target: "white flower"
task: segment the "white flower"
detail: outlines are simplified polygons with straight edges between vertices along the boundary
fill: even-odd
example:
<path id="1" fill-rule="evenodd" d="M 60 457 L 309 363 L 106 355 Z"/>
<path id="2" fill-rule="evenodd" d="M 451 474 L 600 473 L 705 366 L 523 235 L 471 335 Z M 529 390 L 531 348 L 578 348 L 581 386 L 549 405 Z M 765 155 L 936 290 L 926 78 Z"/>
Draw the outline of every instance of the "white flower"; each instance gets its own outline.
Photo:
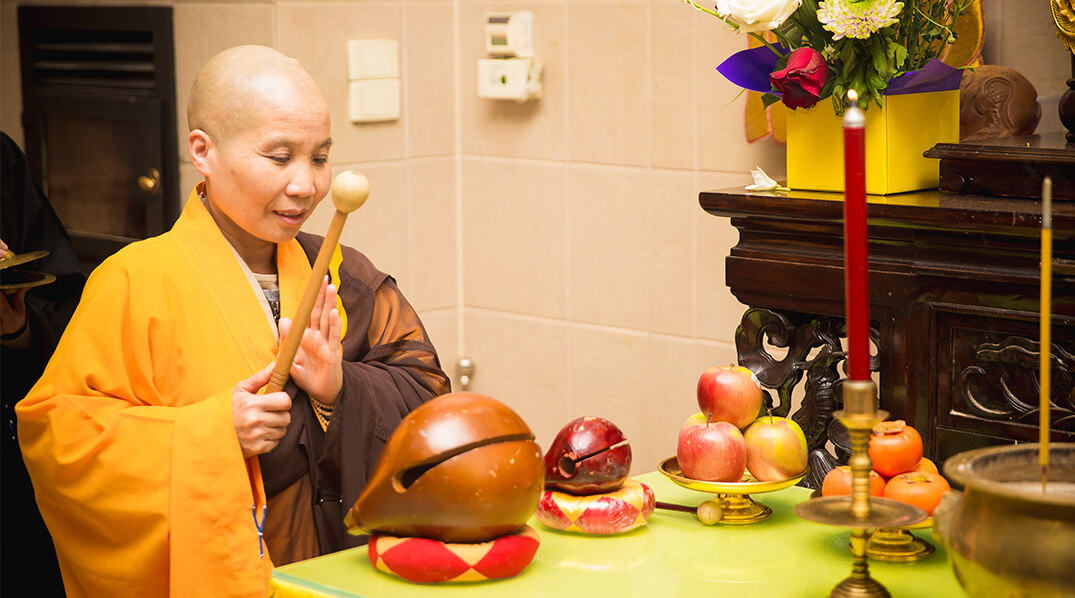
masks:
<path id="1" fill-rule="evenodd" d="M 802 0 L 717 0 L 716 9 L 720 16 L 740 26 L 740 31 L 747 32 L 769 31 L 778 27 L 800 6 Z"/>
<path id="2" fill-rule="evenodd" d="M 866 0 L 855 2 L 851 0 L 822 0 L 819 5 L 817 16 L 823 28 L 835 34 L 833 39 L 838 40 L 847 37 L 862 39 L 867 39 L 875 32 L 881 29 L 898 23 L 898 17 L 903 8 L 903 3 L 895 0 Z"/>
<path id="3" fill-rule="evenodd" d="M 748 190 L 755 191 L 789 191 L 788 188 L 780 186 L 775 180 L 770 177 L 759 167 L 751 168 L 751 174 L 755 183 L 744 187 Z"/>

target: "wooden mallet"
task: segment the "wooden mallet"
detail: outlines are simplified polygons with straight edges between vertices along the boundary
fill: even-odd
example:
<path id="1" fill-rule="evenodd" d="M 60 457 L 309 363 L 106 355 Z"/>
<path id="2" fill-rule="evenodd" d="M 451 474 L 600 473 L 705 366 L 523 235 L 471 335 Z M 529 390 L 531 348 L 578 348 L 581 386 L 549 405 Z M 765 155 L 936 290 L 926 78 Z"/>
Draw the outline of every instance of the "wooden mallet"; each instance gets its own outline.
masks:
<path id="1" fill-rule="evenodd" d="M 352 170 L 340 172 L 335 178 L 331 187 L 332 200 L 336 210 L 317 256 L 288 333 L 278 353 L 277 360 L 269 381 L 265 388 L 266 393 L 281 391 L 289 378 L 289 372 L 318 296 L 323 278 L 327 272 L 332 255 L 337 245 L 348 214 L 361 207 L 368 197 L 370 191 L 369 182 L 363 174 Z"/>

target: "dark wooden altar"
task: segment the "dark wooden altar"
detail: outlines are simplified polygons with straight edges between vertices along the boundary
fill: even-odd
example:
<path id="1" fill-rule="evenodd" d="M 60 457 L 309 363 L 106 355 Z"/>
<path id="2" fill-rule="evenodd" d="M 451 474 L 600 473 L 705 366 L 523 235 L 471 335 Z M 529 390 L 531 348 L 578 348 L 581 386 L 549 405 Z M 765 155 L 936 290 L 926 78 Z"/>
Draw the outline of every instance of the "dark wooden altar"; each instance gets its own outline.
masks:
<path id="1" fill-rule="evenodd" d="M 871 334 L 875 353 L 871 366 L 878 374 L 880 407 L 915 426 L 922 433 L 927 455 L 941 462 L 957 452 L 986 445 L 1038 440 L 1040 201 L 930 192 L 869 197 Z M 726 261 L 726 282 L 735 296 L 749 307 L 735 336 L 740 360 L 773 392 L 774 413 L 791 416 L 803 426 L 812 450 L 823 450 L 829 437 L 833 411 L 841 408 L 839 388 L 844 372 L 843 204 L 841 194 L 795 191 L 788 193 L 749 193 L 736 189 L 700 193 L 700 205 L 712 215 L 729 218 L 741 236 Z M 1053 199 L 1052 439 L 1075 442 L 1075 201 L 1070 197 Z M 805 377 L 801 406 L 792 411 L 792 391 Z"/>

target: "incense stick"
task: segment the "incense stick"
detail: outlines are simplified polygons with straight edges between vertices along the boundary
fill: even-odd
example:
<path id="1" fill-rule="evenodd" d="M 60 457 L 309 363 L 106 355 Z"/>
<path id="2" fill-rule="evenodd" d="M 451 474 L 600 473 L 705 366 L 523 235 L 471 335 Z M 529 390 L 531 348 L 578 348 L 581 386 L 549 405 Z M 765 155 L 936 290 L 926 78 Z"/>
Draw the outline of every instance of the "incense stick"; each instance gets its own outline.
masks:
<path id="1" fill-rule="evenodd" d="M 1045 176 L 1042 186 L 1041 264 L 1040 333 L 1040 361 L 1039 365 L 1040 413 L 1039 429 L 1040 439 L 1039 459 L 1042 469 L 1042 493 L 1046 493 L 1047 473 L 1049 457 L 1051 377 L 1050 373 L 1051 347 L 1051 277 L 1052 243 L 1051 204 L 1052 187 L 1050 176 Z"/>

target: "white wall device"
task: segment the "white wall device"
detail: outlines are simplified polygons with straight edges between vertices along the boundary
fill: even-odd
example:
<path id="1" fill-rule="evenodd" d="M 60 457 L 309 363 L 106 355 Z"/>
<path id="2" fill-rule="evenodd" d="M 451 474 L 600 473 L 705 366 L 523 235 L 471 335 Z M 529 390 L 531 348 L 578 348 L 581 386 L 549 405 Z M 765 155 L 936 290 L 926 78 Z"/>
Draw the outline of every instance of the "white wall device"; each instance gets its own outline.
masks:
<path id="1" fill-rule="evenodd" d="M 542 94 L 541 75 L 541 66 L 534 58 L 512 58 L 508 59 L 480 59 L 478 71 L 479 83 L 479 96 L 483 98 L 515 100 L 521 103 L 531 99 L 540 99 Z"/>
<path id="2" fill-rule="evenodd" d="M 542 95 L 542 78 L 543 66 L 539 58 L 534 57 L 533 40 L 533 13 L 528 11 L 511 13 L 491 13 L 486 16 L 486 51 L 492 58 L 478 59 L 478 96 L 489 99 L 512 100 L 522 104 L 531 99 L 540 99 Z"/>
<path id="3" fill-rule="evenodd" d="M 522 11 L 514 13 L 502 13 L 488 14 L 486 18 L 486 51 L 491 56 L 516 57 L 533 57 L 533 13 L 528 11 Z"/>

